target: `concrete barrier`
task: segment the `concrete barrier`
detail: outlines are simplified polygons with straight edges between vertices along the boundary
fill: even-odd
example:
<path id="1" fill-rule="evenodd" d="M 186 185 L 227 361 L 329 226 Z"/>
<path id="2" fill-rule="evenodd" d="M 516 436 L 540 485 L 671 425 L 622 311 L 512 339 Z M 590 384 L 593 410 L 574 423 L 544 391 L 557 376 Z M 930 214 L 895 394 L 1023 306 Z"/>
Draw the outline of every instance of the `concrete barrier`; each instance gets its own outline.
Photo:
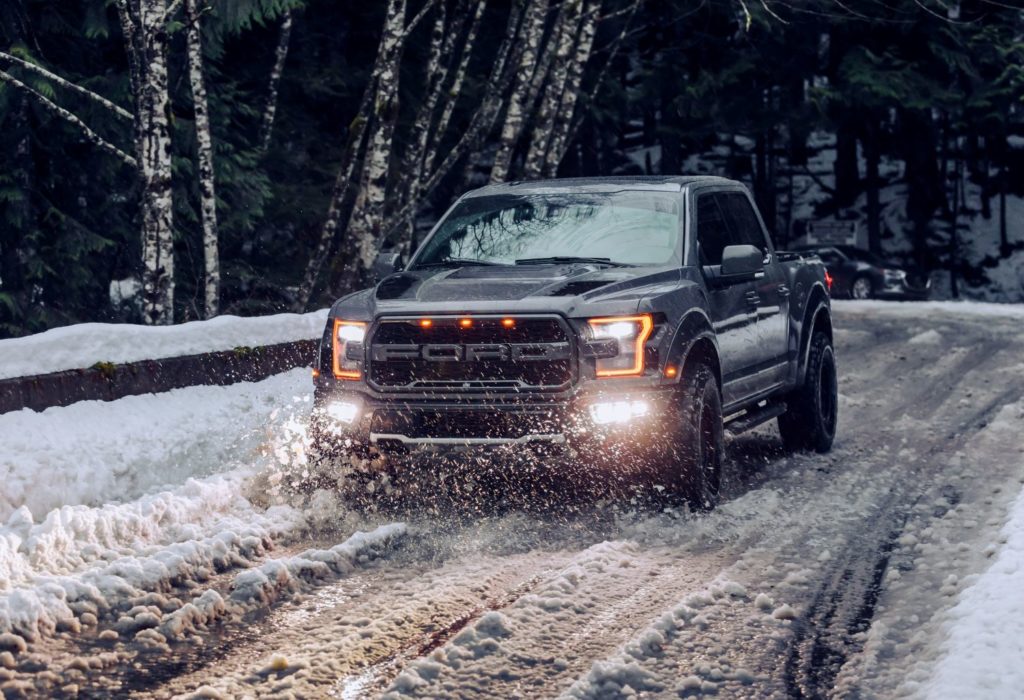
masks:
<path id="1" fill-rule="evenodd" d="M 227 385 L 243 381 L 257 381 L 297 367 L 312 367 L 315 363 L 319 340 L 305 340 L 251 348 L 241 347 L 232 350 L 119 364 L 99 363 L 90 368 L 64 371 L 40 375 L 0 380 L 0 414 L 27 408 L 38 411 L 55 406 L 65 406 L 79 401 L 92 400 L 112 401 L 130 395 L 164 392 L 172 389 L 198 385 Z"/>

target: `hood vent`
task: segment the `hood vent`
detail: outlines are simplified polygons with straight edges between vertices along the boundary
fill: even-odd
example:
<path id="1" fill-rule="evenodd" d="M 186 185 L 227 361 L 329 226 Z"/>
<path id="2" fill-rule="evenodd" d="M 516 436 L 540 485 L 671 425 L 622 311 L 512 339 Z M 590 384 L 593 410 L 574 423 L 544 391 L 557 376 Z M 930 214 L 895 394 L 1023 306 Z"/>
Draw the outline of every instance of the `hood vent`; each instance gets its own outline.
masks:
<path id="1" fill-rule="evenodd" d="M 399 274 L 387 277 L 377 286 L 376 293 L 376 298 L 384 300 L 400 298 L 413 284 L 417 279 L 411 275 Z"/>
<path id="2" fill-rule="evenodd" d="M 613 280 L 577 280 L 570 281 L 548 292 L 545 296 L 576 296 L 607 285 L 613 282 Z"/>

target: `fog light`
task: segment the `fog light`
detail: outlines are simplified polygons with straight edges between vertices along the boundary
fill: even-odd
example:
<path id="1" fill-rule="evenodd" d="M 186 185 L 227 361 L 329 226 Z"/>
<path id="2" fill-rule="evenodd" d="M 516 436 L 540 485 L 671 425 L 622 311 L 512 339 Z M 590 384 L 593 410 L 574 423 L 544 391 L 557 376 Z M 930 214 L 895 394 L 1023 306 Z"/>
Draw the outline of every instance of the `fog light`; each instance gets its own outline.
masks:
<path id="1" fill-rule="evenodd" d="M 336 401 L 329 404 L 326 408 L 326 413 L 333 419 L 337 421 L 350 424 L 356 421 L 360 411 L 359 404 L 346 401 Z"/>
<path id="2" fill-rule="evenodd" d="M 648 402 L 640 400 L 622 401 L 595 403 L 590 406 L 591 419 L 597 424 L 624 423 L 649 413 L 650 409 Z"/>

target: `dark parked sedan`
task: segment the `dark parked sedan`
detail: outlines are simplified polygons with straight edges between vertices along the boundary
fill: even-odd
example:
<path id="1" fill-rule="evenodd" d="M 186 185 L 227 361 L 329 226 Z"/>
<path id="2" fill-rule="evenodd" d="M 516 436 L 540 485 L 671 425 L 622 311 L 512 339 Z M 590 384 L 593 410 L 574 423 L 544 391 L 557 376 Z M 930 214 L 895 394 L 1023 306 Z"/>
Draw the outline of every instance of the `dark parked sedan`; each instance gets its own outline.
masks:
<path id="1" fill-rule="evenodd" d="M 822 259 L 832 279 L 832 297 L 846 297 L 856 299 L 884 298 L 893 299 L 928 299 L 931 283 L 927 276 L 906 270 L 883 260 L 869 251 L 845 245 L 802 247 L 797 251 L 815 253 Z"/>

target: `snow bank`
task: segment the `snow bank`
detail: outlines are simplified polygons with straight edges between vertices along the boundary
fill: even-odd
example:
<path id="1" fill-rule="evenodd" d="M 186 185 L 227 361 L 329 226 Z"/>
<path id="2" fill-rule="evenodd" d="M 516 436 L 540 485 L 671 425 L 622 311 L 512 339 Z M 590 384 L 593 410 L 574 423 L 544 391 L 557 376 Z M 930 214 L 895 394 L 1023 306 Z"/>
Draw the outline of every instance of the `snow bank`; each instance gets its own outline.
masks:
<path id="1" fill-rule="evenodd" d="M 210 320 L 191 322 L 173 326 L 149 326 L 122 324 L 85 323 L 58 328 L 34 335 L 0 341 L 0 379 L 34 375 L 90 367 L 98 362 L 124 363 L 228 350 L 241 346 L 252 347 L 319 338 L 326 322 L 327 313 L 326 309 L 305 314 L 282 314 L 259 317 L 220 316 Z"/>
<path id="2" fill-rule="evenodd" d="M 926 698 L 974 697 L 1020 697 L 1024 689 L 1024 666 L 1019 662 L 1024 656 L 1024 490 L 1014 502 L 998 539 L 1000 544 L 993 564 L 962 592 L 945 625 L 947 636 L 944 646 L 944 655 L 940 658 L 926 687 Z M 1024 405 L 1018 405 L 1017 425 L 1024 419 Z M 1024 465 L 1024 442 L 1017 458 Z M 1007 421 L 1008 415 L 999 416 L 999 421 Z"/>
<path id="3" fill-rule="evenodd" d="M 964 316 L 989 316 L 1024 319 L 1024 304 L 1009 304 L 969 301 L 945 301 L 899 302 L 876 300 L 832 300 L 833 308 L 841 313 L 848 312 L 902 317 L 918 318 L 928 314 L 942 315 L 949 314 Z"/>
<path id="4" fill-rule="evenodd" d="M 23 410 L 0 415 L 0 523 L 23 505 L 38 519 L 59 506 L 107 503 L 135 497 L 168 484 L 182 484 L 188 477 L 205 476 L 250 457 L 272 429 L 290 414 L 280 408 L 292 406 L 305 414 L 311 390 L 308 370 L 298 369 L 255 383 L 240 383 L 225 387 L 190 387 L 156 395 L 131 396 L 112 402 L 88 401 L 42 411 Z"/>
<path id="5" fill-rule="evenodd" d="M 405 525 L 393 524 L 354 534 L 341 544 L 275 560 L 269 556 L 275 547 L 292 541 L 317 523 L 316 502 L 309 509 L 277 504 L 259 477 L 293 458 L 300 445 L 310 396 L 308 372 L 299 369 L 256 383 L 240 383 L 225 387 L 192 387 L 157 395 L 129 397 L 111 402 L 85 402 L 40 413 L 25 411 L 0 415 L 0 636 L 15 646 L 57 634 L 98 627 L 103 640 L 130 640 L 160 650 L 171 640 L 186 638 L 215 620 L 252 610 L 319 578 L 347 573 L 375 558 L 405 532 Z M 214 575 L 239 569 L 229 593 L 212 589 L 197 593 Z M 335 508 L 332 521 L 337 524 L 343 515 Z"/>
<path id="6" fill-rule="evenodd" d="M 11 633 L 30 640 L 65 630 L 76 631 L 101 617 L 134 607 L 148 595 L 164 593 L 174 584 L 205 579 L 232 566 L 244 565 L 266 554 L 272 543 L 303 523 L 301 512 L 281 505 L 262 512 L 240 495 L 240 486 L 236 479 L 215 477 L 203 482 L 191 481 L 175 491 L 145 497 L 134 503 L 95 509 L 70 506 L 50 513 L 43 521 L 35 525 L 25 510 L 18 511 L 0 530 L 0 560 L 6 568 L 0 572 L 0 633 Z M 115 627 L 121 632 L 137 631 L 123 618 Z M 156 605 L 181 606 L 157 594 Z"/>

